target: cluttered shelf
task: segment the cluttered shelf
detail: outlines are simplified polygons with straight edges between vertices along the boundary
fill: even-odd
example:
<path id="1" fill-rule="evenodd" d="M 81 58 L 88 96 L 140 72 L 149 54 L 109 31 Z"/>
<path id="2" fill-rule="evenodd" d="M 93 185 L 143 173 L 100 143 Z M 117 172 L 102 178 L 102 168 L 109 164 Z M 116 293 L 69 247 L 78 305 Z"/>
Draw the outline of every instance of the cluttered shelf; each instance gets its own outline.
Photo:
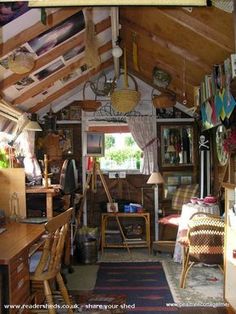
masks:
<path id="1" fill-rule="evenodd" d="M 102 240 L 101 243 L 102 253 L 104 252 L 104 248 L 119 248 L 126 247 L 129 251 L 129 248 L 134 247 L 147 247 L 150 253 L 151 246 L 150 237 L 150 214 L 146 212 L 134 213 L 120 213 L 106 213 L 102 214 L 101 232 L 101 236 Z M 136 220 L 141 218 L 144 222 L 144 229 L 138 224 L 133 225 L 131 224 L 127 225 L 130 219 L 134 219 Z M 110 228 L 109 224 L 113 221 L 115 224 L 115 228 Z M 125 227 L 124 222 L 127 222 Z M 137 228 L 135 232 L 134 228 Z M 132 228 L 132 230 L 128 229 Z"/>

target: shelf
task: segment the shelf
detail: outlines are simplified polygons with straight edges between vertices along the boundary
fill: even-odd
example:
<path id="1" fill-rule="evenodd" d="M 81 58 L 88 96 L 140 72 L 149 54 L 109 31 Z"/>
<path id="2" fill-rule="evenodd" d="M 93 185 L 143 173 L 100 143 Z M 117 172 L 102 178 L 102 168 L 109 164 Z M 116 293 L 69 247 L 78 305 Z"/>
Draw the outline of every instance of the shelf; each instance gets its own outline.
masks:
<path id="1" fill-rule="evenodd" d="M 130 247 L 147 247 L 150 253 L 151 248 L 150 233 L 150 214 L 148 213 L 103 213 L 102 216 L 101 237 L 102 239 L 101 243 L 102 253 L 103 253 L 104 248 L 127 248 L 129 252 Z M 120 218 L 124 219 L 127 221 L 132 218 L 141 218 L 144 220 L 145 228 L 145 232 L 142 233 L 142 236 L 137 235 L 134 237 L 128 237 L 125 233 L 125 231 L 120 222 Z M 117 231 L 112 229 L 108 229 L 109 221 L 114 221 L 114 218 L 117 224 Z M 120 232 L 121 243 L 116 243 L 115 238 Z M 107 239 L 108 234 L 110 238 L 108 243 Z"/>
<path id="2" fill-rule="evenodd" d="M 55 122 L 57 123 L 55 124 L 81 124 L 81 120 L 59 120 Z"/>

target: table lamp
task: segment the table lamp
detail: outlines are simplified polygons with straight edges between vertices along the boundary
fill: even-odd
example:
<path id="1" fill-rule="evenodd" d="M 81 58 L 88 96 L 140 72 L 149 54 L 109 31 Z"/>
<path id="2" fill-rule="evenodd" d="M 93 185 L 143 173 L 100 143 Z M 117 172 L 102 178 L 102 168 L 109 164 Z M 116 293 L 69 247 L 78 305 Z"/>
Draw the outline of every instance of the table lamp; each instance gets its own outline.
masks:
<path id="1" fill-rule="evenodd" d="M 147 182 L 147 184 L 151 184 L 154 185 L 154 210 L 155 216 L 154 214 L 155 220 L 155 241 L 158 241 L 158 202 L 158 185 L 164 183 L 164 180 L 160 172 L 153 172 L 149 178 Z"/>

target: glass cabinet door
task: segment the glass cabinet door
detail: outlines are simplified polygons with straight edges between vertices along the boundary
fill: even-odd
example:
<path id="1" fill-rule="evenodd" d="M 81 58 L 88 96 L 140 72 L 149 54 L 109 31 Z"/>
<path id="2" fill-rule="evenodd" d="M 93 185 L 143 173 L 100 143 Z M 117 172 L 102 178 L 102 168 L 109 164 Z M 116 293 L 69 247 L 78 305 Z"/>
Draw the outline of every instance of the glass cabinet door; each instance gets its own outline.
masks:
<path id="1" fill-rule="evenodd" d="M 161 126 L 161 154 L 162 166 L 170 166 L 193 165 L 193 126 Z"/>

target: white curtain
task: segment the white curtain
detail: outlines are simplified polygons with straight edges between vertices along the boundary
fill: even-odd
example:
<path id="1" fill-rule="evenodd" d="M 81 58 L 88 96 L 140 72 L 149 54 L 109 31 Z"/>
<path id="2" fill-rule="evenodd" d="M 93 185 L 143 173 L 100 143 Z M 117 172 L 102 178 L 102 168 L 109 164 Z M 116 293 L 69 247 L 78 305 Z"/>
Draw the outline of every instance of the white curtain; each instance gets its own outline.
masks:
<path id="1" fill-rule="evenodd" d="M 142 149 L 143 153 L 143 167 L 140 171 L 144 174 L 150 174 L 153 172 L 158 170 L 157 155 L 157 146 L 159 142 L 156 135 L 156 125 L 154 117 L 150 116 L 137 116 L 133 117 L 127 117 L 128 126 L 132 135 L 138 146 Z"/>
<path id="2" fill-rule="evenodd" d="M 26 131 L 25 129 L 19 137 L 19 139 L 21 150 L 25 158 L 24 159 L 24 166 L 26 175 L 29 181 L 37 181 L 41 179 L 42 177 L 41 170 L 38 162 L 36 158 L 34 153 L 35 149 L 35 131 Z"/>

